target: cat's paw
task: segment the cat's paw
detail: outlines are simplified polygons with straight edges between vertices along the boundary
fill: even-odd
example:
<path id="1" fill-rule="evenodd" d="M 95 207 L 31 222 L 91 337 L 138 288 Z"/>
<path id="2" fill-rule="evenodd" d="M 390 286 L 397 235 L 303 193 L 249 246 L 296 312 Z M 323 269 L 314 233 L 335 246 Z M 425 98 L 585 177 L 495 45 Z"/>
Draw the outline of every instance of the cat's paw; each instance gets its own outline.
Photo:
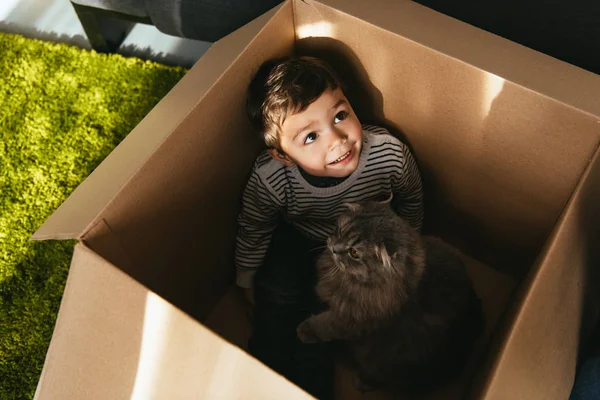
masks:
<path id="1" fill-rule="evenodd" d="M 312 327 L 309 318 L 300 324 L 297 329 L 297 335 L 300 340 L 304 343 L 316 343 L 321 341 Z"/>

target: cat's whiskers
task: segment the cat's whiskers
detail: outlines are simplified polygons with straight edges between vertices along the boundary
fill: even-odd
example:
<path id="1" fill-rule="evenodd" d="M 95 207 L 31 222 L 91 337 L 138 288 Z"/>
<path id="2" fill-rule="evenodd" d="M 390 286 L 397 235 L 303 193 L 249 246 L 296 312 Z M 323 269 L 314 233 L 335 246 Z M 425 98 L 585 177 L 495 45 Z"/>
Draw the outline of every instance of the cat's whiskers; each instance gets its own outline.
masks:
<path id="1" fill-rule="evenodd" d="M 341 284 L 340 286 L 344 287 L 346 282 L 347 274 L 345 270 L 341 271 L 342 273 L 342 277 Z"/>
<path id="2" fill-rule="evenodd" d="M 335 270 L 334 268 L 329 268 L 326 273 L 322 276 L 322 279 L 326 279 L 330 278 L 334 276 L 336 271 Z"/>
<path id="3" fill-rule="evenodd" d="M 333 264 L 333 268 L 329 268 L 327 272 L 323 275 L 323 279 L 329 279 L 334 277 L 340 270 L 337 264 Z"/>
<path id="4" fill-rule="evenodd" d="M 326 243 L 325 245 L 315 247 L 311 250 L 320 250 L 327 249 L 329 247 Z"/>

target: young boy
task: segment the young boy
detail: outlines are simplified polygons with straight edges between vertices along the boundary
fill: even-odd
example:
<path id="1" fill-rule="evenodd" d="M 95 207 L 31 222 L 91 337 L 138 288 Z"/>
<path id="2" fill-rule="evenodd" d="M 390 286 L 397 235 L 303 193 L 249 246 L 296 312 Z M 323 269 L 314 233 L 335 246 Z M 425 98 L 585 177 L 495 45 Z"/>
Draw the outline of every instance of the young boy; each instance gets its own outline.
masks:
<path id="1" fill-rule="evenodd" d="M 253 334 L 248 348 L 254 356 L 319 399 L 332 398 L 333 370 L 333 351 L 330 344 L 303 344 L 297 339 L 296 328 L 305 318 L 323 309 L 314 292 L 316 281 L 315 262 L 334 227 L 336 219 L 345 209 L 345 204 L 393 194 L 393 208 L 416 229 L 421 229 L 423 214 L 421 178 L 416 164 L 407 146 L 381 128 L 361 124 L 344 94 L 342 84 L 334 72 L 324 61 L 310 57 L 272 59 L 261 66 L 248 87 L 247 109 L 250 119 L 268 148 L 258 158 L 244 192 L 236 250 L 237 284 L 245 289 L 250 301 L 255 304 Z"/>

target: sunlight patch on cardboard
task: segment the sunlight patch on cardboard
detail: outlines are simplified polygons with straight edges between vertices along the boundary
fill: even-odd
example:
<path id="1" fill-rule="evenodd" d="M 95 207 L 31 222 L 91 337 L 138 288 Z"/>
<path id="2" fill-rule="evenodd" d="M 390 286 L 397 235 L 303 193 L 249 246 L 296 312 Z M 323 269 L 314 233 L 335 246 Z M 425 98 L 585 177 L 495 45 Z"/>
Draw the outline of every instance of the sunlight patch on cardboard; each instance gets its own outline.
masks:
<path id="1" fill-rule="evenodd" d="M 160 381 L 161 368 L 163 355 L 168 327 L 171 326 L 169 319 L 171 319 L 169 309 L 170 305 L 154 293 L 148 292 L 146 302 L 141 346 L 137 373 L 131 399 L 134 400 L 143 400 L 151 398 L 153 393 L 156 391 L 155 384 Z"/>
<path id="2" fill-rule="evenodd" d="M 494 101 L 497 97 L 502 91 L 505 83 L 504 79 L 495 75 L 489 73 L 485 75 L 484 94 L 483 99 L 481 105 L 481 110 L 483 118 L 485 118 L 489 115 Z"/>
<path id="3" fill-rule="evenodd" d="M 333 28 L 332 24 L 325 21 L 321 21 L 315 23 L 305 24 L 298 27 L 297 30 L 296 35 L 298 39 L 301 39 L 309 37 L 333 37 Z"/>

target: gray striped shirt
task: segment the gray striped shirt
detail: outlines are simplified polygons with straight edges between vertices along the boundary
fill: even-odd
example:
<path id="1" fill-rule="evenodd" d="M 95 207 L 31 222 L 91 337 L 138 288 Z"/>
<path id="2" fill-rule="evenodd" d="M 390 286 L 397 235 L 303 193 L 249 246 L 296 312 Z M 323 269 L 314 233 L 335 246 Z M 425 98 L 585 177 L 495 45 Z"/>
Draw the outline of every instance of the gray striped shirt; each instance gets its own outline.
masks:
<path id="1" fill-rule="evenodd" d="M 275 160 L 265 151 L 257 159 L 243 195 L 242 210 L 238 218 L 239 226 L 235 255 L 237 270 L 237 285 L 247 288 L 252 287 L 254 273 L 264 260 L 271 237 L 281 217 L 312 239 L 325 241 L 334 230 L 337 217 L 345 210 L 344 203 L 358 202 L 376 197 L 394 195 L 393 204 L 397 213 L 417 229 L 421 228 L 423 216 L 423 201 L 421 177 L 415 161 L 406 145 L 391 135 L 383 128 L 363 124 L 364 135 L 363 144 L 358 167 L 347 179 L 333 187 L 315 187 L 306 182 L 297 166 L 288 167 Z"/>

